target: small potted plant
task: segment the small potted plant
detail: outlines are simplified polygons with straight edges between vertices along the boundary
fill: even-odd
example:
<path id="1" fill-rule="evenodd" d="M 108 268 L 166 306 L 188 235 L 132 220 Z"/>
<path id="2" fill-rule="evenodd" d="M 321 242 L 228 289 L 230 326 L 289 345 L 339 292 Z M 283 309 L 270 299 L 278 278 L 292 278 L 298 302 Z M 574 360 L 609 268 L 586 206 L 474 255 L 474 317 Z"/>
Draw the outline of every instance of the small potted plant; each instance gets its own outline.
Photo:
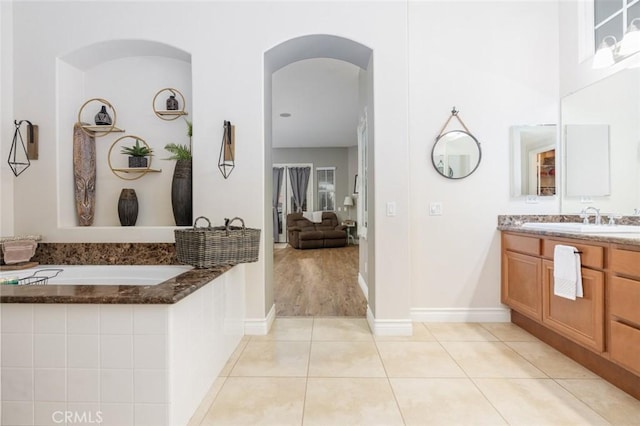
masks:
<path id="1" fill-rule="evenodd" d="M 148 158 L 146 157 L 152 156 L 152 149 L 145 145 L 141 145 L 139 139 L 136 139 L 136 144 L 129 147 L 123 147 L 121 151 L 122 154 L 129 155 L 128 164 L 130 168 L 144 168 L 148 167 Z"/>

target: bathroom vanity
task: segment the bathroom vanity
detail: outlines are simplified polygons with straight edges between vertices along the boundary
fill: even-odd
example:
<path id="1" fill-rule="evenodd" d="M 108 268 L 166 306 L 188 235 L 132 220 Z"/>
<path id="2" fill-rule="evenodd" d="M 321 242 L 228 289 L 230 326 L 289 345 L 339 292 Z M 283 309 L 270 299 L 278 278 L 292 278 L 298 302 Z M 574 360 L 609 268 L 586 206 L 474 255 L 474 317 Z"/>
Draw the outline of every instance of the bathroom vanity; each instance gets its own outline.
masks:
<path id="1" fill-rule="evenodd" d="M 501 292 L 502 302 L 512 309 L 511 321 L 634 396 L 640 399 L 640 234 L 616 233 L 614 227 L 610 233 L 567 232 L 558 230 L 528 229 L 521 226 L 500 224 L 502 249 Z M 573 246 L 580 252 L 582 280 L 584 297 L 573 300 L 555 296 L 553 291 L 554 247 L 559 244 Z"/>

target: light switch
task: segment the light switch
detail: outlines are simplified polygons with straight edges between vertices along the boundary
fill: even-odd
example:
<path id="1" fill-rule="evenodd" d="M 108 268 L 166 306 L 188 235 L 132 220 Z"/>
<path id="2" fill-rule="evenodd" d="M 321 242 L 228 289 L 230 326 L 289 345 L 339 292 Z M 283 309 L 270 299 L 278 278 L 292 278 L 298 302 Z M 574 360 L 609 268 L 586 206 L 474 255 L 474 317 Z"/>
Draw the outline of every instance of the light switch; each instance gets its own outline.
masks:
<path id="1" fill-rule="evenodd" d="M 396 202 L 387 202 L 387 216 L 396 216 Z"/>
<path id="2" fill-rule="evenodd" d="M 429 206 L 429 215 L 434 216 L 438 215 L 442 215 L 442 203 L 440 202 L 431 202 Z"/>

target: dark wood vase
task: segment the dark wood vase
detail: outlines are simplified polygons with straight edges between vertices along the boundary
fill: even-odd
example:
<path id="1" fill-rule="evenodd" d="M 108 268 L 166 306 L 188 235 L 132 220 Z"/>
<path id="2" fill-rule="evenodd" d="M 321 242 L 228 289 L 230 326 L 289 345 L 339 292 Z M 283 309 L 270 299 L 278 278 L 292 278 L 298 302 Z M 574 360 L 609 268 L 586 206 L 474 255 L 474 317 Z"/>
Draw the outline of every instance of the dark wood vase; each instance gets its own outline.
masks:
<path id="1" fill-rule="evenodd" d="M 174 170 L 172 182 L 171 195 L 172 206 L 175 222 L 177 226 L 189 226 L 193 224 L 192 205 L 192 159 L 187 160 L 177 160 Z"/>
<path id="2" fill-rule="evenodd" d="M 134 226 L 137 220 L 138 212 L 138 201 L 136 193 L 134 189 L 124 188 L 121 192 L 118 203 L 118 214 L 120 222 L 122 226 Z"/>

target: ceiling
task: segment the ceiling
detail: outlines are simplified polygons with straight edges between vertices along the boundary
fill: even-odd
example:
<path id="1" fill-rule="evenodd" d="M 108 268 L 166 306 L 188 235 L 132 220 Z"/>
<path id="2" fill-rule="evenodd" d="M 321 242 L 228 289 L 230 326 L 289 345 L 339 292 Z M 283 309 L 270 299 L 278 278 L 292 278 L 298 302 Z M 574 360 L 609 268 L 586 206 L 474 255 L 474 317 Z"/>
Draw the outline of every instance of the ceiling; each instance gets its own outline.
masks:
<path id="1" fill-rule="evenodd" d="M 358 105 L 358 78 L 360 68 L 348 62 L 327 58 L 313 58 L 295 62 L 280 69 L 273 73 L 272 82 L 272 108 L 273 132 L 272 147 L 277 148 L 302 147 L 306 148 L 329 147 L 348 147 L 357 145 Z M 290 117 L 280 117 L 284 113 L 290 113 Z"/>

